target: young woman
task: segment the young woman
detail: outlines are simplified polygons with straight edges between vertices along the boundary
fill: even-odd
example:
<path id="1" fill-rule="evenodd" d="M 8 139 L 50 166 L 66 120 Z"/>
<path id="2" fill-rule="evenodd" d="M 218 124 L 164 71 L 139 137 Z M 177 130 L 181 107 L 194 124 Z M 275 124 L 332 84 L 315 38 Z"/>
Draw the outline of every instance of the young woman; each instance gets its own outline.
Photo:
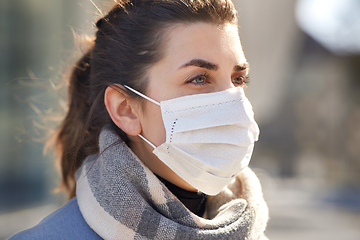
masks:
<path id="1" fill-rule="evenodd" d="M 264 233 L 268 217 L 268 209 L 263 199 L 260 185 L 254 173 L 247 167 L 259 132 L 250 103 L 243 93 L 249 68 L 239 41 L 236 11 L 231 0 L 120 0 L 107 15 L 96 23 L 98 29 L 93 46 L 74 67 L 69 86 L 69 110 L 56 135 L 56 148 L 62 176 L 62 186 L 69 195 L 69 202 L 47 217 L 34 227 L 14 235 L 11 239 L 265 239 Z"/>

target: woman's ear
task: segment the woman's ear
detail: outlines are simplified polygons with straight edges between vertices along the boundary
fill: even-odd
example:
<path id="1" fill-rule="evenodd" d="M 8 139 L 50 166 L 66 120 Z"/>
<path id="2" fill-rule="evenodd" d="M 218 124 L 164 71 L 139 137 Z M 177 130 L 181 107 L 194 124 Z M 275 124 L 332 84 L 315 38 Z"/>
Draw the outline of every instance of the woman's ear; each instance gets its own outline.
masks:
<path id="1" fill-rule="evenodd" d="M 108 88 L 105 91 L 104 102 L 107 110 L 113 122 L 122 130 L 127 134 L 132 136 L 136 136 L 141 133 L 142 129 L 138 113 L 138 107 L 128 96 L 124 91 L 124 90 L 114 85 L 106 87 Z"/>

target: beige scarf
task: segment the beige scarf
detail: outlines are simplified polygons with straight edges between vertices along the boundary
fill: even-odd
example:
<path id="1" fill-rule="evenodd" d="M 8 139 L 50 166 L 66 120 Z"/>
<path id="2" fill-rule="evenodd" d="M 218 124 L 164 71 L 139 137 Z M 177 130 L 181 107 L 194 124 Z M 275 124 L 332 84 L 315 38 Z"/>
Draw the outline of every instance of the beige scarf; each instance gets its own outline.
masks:
<path id="1" fill-rule="evenodd" d="M 99 144 L 101 155 L 93 155 L 88 157 L 76 173 L 77 181 L 77 197 L 80 210 L 89 226 L 104 239 L 242 239 L 250 240 L 267 239 L 264 234 L 268 218 L 268 208 L 263 198 L 260 184 L 254 173 L 248 168 L 244 169 L 225 189 L 216 196 L 208 197 L 204 217 L 200 217 L 190 212 L 136 156 L 110 128 L 106 128 L 101 132 Z"/>

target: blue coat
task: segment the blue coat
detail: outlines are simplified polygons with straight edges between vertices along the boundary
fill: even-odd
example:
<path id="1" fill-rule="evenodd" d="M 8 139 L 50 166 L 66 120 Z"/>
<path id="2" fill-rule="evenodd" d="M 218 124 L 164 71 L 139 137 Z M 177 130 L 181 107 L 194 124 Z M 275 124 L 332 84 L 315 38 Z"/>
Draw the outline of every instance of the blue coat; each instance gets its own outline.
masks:
<path id="1" fill-rule="evenodd" d="M 76 197 L 69 201 L 63 206 L 43 219 L 40 223 L 33 227 L 29 229 L 20 232 L 16 234 L 9 238 L 9 240 L 32 240 L 36 239 L 43 240 L 64 240 L 68 239 L 71 240 L 75 239 L 98 240 L 102 238 L 93 231 L 88 225 L 84 219 L 80 211 L 77 201 Z"/>

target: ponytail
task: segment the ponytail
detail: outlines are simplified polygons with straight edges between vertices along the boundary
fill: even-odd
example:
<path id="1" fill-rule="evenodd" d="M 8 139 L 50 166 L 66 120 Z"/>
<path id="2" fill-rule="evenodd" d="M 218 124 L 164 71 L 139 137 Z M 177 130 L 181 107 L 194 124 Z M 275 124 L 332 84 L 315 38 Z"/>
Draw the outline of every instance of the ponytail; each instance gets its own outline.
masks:
<path id="1" fill-rule="evenodd" d="M 96 121 L 102 120 L 101 121 L 103 125 L 110 120 L 107 114 L 103 115 L 102 119 L 95 118 L 91 117 L 100 113 L 94 113 L 97 100 L 100 98 L 101 94 L 92 102 L 91 95 L 91 85 L 90 81 L 91 69 L 91 65 L 90 65 L 93 47 L 74 65 L 70 78 L 68 93 L 68 111 L 63 121 L 55 134 L 55 148 L 57 165 L 61 173 L 61 183 L 58 189 L 61 190 L 65 190 L 70 198 L 75 197 L 75 172 L 82 163 L 86 156 L 98 152 L 98 137 L 99 133 L 93 131 L 100 130 L 93 126 L 96 125 Z"/>

